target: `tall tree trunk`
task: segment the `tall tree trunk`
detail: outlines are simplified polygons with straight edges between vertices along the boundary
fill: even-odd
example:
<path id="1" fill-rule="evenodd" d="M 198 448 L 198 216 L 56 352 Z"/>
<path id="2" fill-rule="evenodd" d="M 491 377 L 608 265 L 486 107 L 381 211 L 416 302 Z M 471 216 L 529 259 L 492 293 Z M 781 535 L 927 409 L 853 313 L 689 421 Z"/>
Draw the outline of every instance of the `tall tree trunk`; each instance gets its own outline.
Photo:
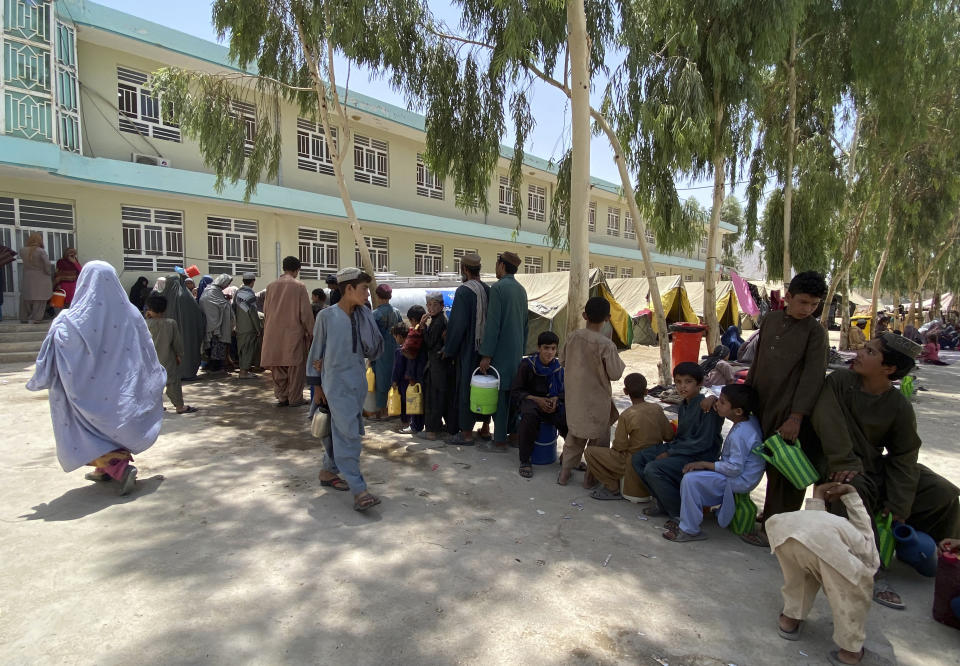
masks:
<path id="1" fill-rule="evenodd" d="M 914 279 L 908 286 L 909 292 L 909 305 L 907 315 L 903 326 L 910 325 L 916 326 L 915 318 L 916 314 L 915 306 L 916 300 L 915 296 L 917 283 Z"/>
<path id="2" fill-rule="evenodd" d="M 721 148 L 720 128 L 723 122 L 724 110 L 719 101 L 719 88 L 717 88 L 714 101 L 715 114 L 713 164 L 714 177 L 712 210 L 708 233 L 707 252 L 704 281 L 704 318 L 707 329 L 707 347 L 710 351 L 718 344 L 720 335 L 719 326 L 716 310 L 716 268 L 719 246 L 719 223 L 725 191 L 725 157 Z"/>
<path id="3" fill-rule="evenodd" d="M 849 306 L 850 286 L 849 271 L 847 271 L 844 277 L 843 284 L 843 296 L 840 307 L 841 311 L 840 343 L 839 348 L 843 350 L 849 349 L 849 341 L 850 319 Z"/>
<path id="4" fill-rule="evenodd" d="M 591 115 L 607 137 L 614 154 L 614 160 L 618 169 L 625 198 L 635 225 L 639 248 L 643 257 L 644 271 L 648 280 L 650 299 L 653 309 L 659 344 L 660 361 L 658 365 L 660 384 L 666 387 L 672 383 L 672 370 L 668 331 L 663 306 L 651 253 L 646 241 L 646 221 L 641 215 L 636 202 L 636 197 L 626 164 L 621 142 L 604 116 L 591 108 Z"/>
<path id="5" fill-rule="evenodd" d="M 881 280 L 883 275 L 888 258 L 893 236 L 896 228 L 893 216 L 893 210 L 891 206 L 888 215 L 888 229 L 885 238 L 884 247 L 876 269 L 872 285 L 871 304 L 871 316 L 869 329 L 872 333 L 876 332 L 878 304 Z"/>
<path id="6" fill-rule="evenodd" d="M 786 165 L 784 177 L 783 228 L 783 280 L 785 285 L 789 284 L 792 274 L 792 261 L 790 247 L 792 214 L 793 174 L 796 133 L 796 96 L 797 92 L 796 69 L 796 42 L 797 30 L 795 25 L 792 30 L 788 65 L 788 96 L 787 145 Z"/>
<path id="7" fill-rule="evenodd" d="M 576 330 L 583 322 L 580 314 L 589 296 L 589 239 L 588 234 L 590 159 L 590 98 L 589 49 L 583 0 L 568 0 L 567 5 L 568 45 L 571 63 L 571 84 L 572 136 L 569 237 L 571 263 L 570 267 L 567 308 L 567 333 Z"/>

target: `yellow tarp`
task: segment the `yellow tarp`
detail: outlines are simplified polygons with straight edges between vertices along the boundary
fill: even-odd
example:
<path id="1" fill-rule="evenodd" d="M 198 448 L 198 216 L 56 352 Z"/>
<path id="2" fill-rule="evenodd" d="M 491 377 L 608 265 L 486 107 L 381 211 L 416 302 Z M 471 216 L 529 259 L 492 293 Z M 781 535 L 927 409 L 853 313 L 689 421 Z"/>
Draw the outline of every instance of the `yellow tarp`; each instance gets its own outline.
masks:
<path id="1" fill-rule="evenodd" d="M 663 276 L 656 278 L 667 323 L 682 322 L 696 323 L 699 321 L 691 305 L 680 276 Z M 654 310 L 650 297 L 649 280 L 645 278 L 626 278 L 610 279 L 606 281 L 617 301 L 627 309 L 631 316 L 643 309 Z M 652 325 L 656 333 L 656 322 L 654 317 Z"/>
<path id="2" fill-rule="evenodd" d="M 731 281 L 721 281 L 716 283 L 716 313 L 721 332 L 731 325 L 739 326 L 740 312 L 735 290 Z M 685 282 L 684 286 L 694 311 L 700 317 L 704 317 L 704 300 L 705 286 L 703 282 Z"/>

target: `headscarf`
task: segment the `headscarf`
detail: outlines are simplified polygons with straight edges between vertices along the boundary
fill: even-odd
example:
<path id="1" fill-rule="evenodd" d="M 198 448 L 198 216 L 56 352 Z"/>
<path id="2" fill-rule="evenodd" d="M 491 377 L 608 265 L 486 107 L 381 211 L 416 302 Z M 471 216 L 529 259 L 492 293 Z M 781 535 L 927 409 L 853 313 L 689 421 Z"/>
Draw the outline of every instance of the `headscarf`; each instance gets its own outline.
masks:
<path id="1" fill-rule="evenodd" d="M 159 277 L 156 281 L 152 291 L 159 294 L 164 294 L 166 288 L 167 278 L 165 277 Z"/>
<path id="2" fill-rule="evenodd" d="M 173 319 L 178 323 L 184 347 L 184 353 L 180 367 L 181 379 L 188 379 L 196 376 L 200 363 L 200 353 L 205 331 L 204 317 L 199 305 L 192 295 L 186 288 L 180 275 L 172 272 L 165 280 L 166 285 L 162 294 L 167 300 L 167 306 L 166 317 Z"/>
<path id="3" fill-rule="evenodd" d="M 730 355 L 730 349 L 725 345 L 721 344 L 716 346 L 711 354 L 707 356 L 699 363 L 705 375 L 715 368 L 719 361 L 724 360 Z"/>
<path id="4" fill-rule="evenodd" d="M 130 301 L 139 311 L 143 311 L 145 304 L 145 296 L 149 294 L 149 280 L 144 276 L 140 276 L 137 280 L 131 287 L 128 296 Z"/>
<path id="5" fill-rule="evenodd" d="M 232 311 L 230 305 L 218 283 L 211 285 L 204 290 L 199 302 L 206 320 L 206 325 L 204 339 L 205 344 L 209 343 L 214 336 L 225 342 L 230 342 L 233 325 Z"/>
<path id="6" fill-rule="evenodd" d="M 43 248 L 43 237 L 41 232 L 34 232 L 27 238 L 23 252 L 26 253 L 26 256 L 32 258 L 33 254 L 36 250 L 36 248 Z"/>
<path id="7" fill-rule="evenodd" d="M 744 342 L 744 341 L 740 335 L 739 329 L 734 325 L 730 325 L 719 341 L 729 349 L 729 360 L 737 360 L 739 349 Z"/>
<path id="8" fill-rule="evenodd" d="M 213 278 L 209 275 L 204 275 L 197 286 L 197 290 L 196 297 L 198 301 L 207 287 L 208 286 L 213 283 Z"/>
<path id="9" fill-rule="evenodd" d="M 227 274 L 220 274 L 213 280 L 213 284 L 214 284 L 222 289 L 224 289 L 230 285 L 233 279 L 231 275 Z"/>
<path id="10" fill-rule="evenodd" d="M 238 287 L 234 285 L 235 286 L 229 286 L 222 290 L 226 299 L 232 301 L 238 291 Z"/>
<path id="11" fill-rule="evenodd" d="M 534 353 L 526 357 L 526 361 L 530 363 L 535 374 L 548 378 L 548 397 L 556 397 L 564 394 L 564 369 L 558 358 L 554 357 L 549 364 L 545 365 L 541 361 L 538 353 Z"/>
<path id="12" fill-rule="evenodd" d="M 107 453 L 121 448 L 137 454 L 154 444 L 160 431 L 162 420 L 162 393 L 167 375 L 160 363 L 144 319 L 128 299 L 113 267 L 103 261 L 90 261 L 80 275 L 72 307 L 61 312 L 52 323 L 39 354 L 34 375 L 26 385 L 32 391 L 49 389 L 49 399 L 58 458 L 64 471 L 72 471 Z"/>

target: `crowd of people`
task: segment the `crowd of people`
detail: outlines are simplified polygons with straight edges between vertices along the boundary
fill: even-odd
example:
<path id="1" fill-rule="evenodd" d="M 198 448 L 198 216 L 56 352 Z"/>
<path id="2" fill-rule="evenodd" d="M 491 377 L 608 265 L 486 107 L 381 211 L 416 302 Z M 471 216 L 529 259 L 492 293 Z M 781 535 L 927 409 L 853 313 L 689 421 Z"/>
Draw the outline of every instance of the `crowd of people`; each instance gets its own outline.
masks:
<path id="1" fill-rule="evenodd" d="M 382 501 L 368 490 L 360 466 L 365 421 L 387 419 L 389 391 L 420 393 L 421 407 L 401 417 L 400 431 L 418 439 L 409 449 L 475 446 L 500 454 L 517 447 L 520 477 L 533 477 L 533 455 L 543 432 L 564 438 L 556 483 L 566 486 L 578 470 L 593 499 L 647 502 L 645 515 L 664 518 L 663 537 L 676 544 L 704 540 L 704 510 L 715 506 L 721 527 L 747 518 L 744 541 L 772 549 L 782 565 L 784 606 L 777 628 L 783 638 L 796 639 L 820 583 L 835 610 L 836 663 L 860 663 L 868 601 L 903 609 L 877 558 L 873 518 L 890 515 L 954 549 L 960 533 L 960 488 L 917 461 L 921 445 L 911 404 L 893 384 L 912 370 L 922 348 L 907 337 L 886 331 L 863 344 L 850 368 L 827 373 L 828 335 L 813 316 L 828 291 L 822 275 L 804 271 L 791 280 L 782 309 L 768 313 L 760 324 L 746 381 L 738 384 L 730 362 L 746 348 L 736 329 L 701 363 L 679 363 L 671 374 L 682 403 L 672 424 L 660 405 L 647 399 L 646 377 L 629 373 L 622 383 L 632 405 L 620 414 L 611 389 L 627 368 L 605 329 L 611 305 L 602 295 L 590 298 L 583 307 L 584 326 L 569 334 L 563 344 L 553 331 L 540 333 L 535 353 L 527 354 L 527 295 L 514 277 L 521 262 L 516 253 L 504 252 L 497 257 L 495 285 L 480 280 L 481 258 L 471 253 L 461 259 L 461 277 L 448 318 L 439 291 L 401 314 L 392 304 L 389 285 L 376 287 L 376 308 L 370 303 L 372 277 L 357 268 L 343 268 L 333 277 L 331 293 L 309 293 L 298 277 L 299 259 L 284 258 L 282 275 L 257 294 L 254 274 L 243 274 L 241 288 L 231 287 L 231 275 L 206 276 L 197 284 L 179 271 L 159 280 L 152 290 L 143 278 L 125 295 L 113 267 L 97 260 L 77 269 L 74 303 L 56 318 L 42 347 L 29 390 L 48 389 L 59 458 L 65 472 L 89 464 L 93 481 L 117 480 L 119 493 L 131 492 L 137 479 L 132 457 L 149 447 L 160 433 L 163 388 L 178 414 L 197 411 L 184 401 L 181 383 L 197 377 L 201 365 L 214 374 L 235 362 L 243 379 L 264 367 L 270 372 L 278 408 L 305 406 L 304 390 L 311 389 L 310 412 L 326 418 L 320 485 L 353 494 L 353 508 L 364 512 Z M 819 476 L 806 511 L 800 511 L 806 491 L 760 455 L 764 441 L 774 436 L 799 445 Z M 495 406 L 479 411 L 470 396 L 473 376 L 499 376 Z M 759 515 L 750 495 L 766 474 L 766 500 Z M 109 391 L 121 381 L 131 391 Z M 725 439 L 721 436 L 725 420 L 732 425 Z"/>

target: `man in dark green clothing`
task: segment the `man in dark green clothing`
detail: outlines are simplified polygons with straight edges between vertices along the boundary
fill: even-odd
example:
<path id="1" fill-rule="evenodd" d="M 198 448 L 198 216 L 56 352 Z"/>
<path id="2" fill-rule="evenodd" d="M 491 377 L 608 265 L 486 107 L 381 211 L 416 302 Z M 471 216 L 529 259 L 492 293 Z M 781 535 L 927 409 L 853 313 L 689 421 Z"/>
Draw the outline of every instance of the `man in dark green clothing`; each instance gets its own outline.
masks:
<path id="1" fill-rule="evenodd" d="M 468 446 L 473 446 L 473 429 L 479 417 L 470 411 L 469 398 L 471 377 L 479 362 L 480 338 L 483 332 L 488 305 L 490 287 L 480 280 L 481 258 L 477 253 L 469 253 L 461 258 L 461 277 L 463 284 L 456 290 L 447 327 L 443 358 L 455 359 L 456 393 L 452 398 L 457 406 L 459 433 L 446 441 L 450 444 Z"/>
<path id="2" fill-rule="evenodd" d="M 514 277 L 521 263 L 520 256 L 510 251 L 499 254 L 496 266 L 497 283 L 491 287 L 489 305 L 480 350 L 480 372 L 486 373 L 492 365 L 499 374 L 500 388 L 497 409 L 494 419 L 494 442 L 480 446 L 490 451 L 507 452 L 507 439 L 511 423 L 511 408 L 510 391 L 519 364 L 525 352 L 528 328 L 527 293 Z"/>
<path id="3" fill-rule="evenodd" d="M 921 441 L 916 430 L 916 420 L 911 404 L 891 382 L 909 373 L 920 350 L 920 346 L 904 337 L 887 332 L 869 342 L 858 352 L 850 370 L 837 370 L 829 375 L 811 417 L 814 426 L 821 435 L 830 480 L 854 485 L 870 515 L 893 513 L 893 520 L 904 522 L 938 541 L 960 533 L 960 488 L 918 462 Z M 878 576 L 873 597 L 878 603 L 895 608 L 903 608 L 902 602 L 882 576 Z"/>

